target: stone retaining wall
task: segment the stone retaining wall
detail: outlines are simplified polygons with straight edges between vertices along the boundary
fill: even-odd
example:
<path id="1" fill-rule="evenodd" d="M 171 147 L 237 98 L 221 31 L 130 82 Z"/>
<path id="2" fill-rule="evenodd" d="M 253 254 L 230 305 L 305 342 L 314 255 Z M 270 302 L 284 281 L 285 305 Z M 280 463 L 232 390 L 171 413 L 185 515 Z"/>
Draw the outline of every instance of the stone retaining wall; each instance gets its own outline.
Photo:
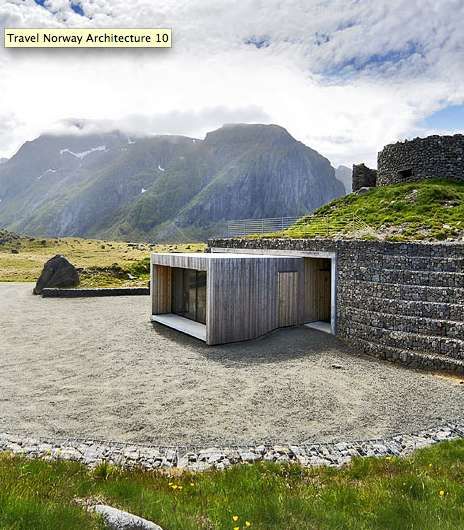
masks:
<path id="1" fill-rule="evenodd" d="M 42 292 L 42 297 L 49 298 L 65 298 L 88 297 L 119 296 L 125 296 L 148 295 L 150 294 L 150 288 L 87 288 L 89 289 L 81 288 L 70 289 L 58 288 L 45 288 Z"/>
<path id="2" fill-rule="evenodd" d="M 459 134 L 452 136 L 430 136 L 426 138 L 417 138 L 413 140 L 387 145 L 378 155 L 378 164 L 377 185 L 381 186 L 403 182 L 415 181 L 424 179 L 437 178 L 464 181 L 464 135 Z"/>
<path id="3" fill-rule="evenodd" d="M 338 467 L 348 463 L 354 457 L 407 456 L 417 449 L 443 441 L 464 438 L 464 424 L 460 422 L 427 429 L 413 434 L 400 434 L 384 439 L 327 443 L 307 442 L 296 445 L 287 444 L 279 445 L 252 445 L 241 447 L 212 447 L 201 449 L 164 448 L 134 444 L 88 440 L 65 440 L 61 441 L 41 440 L 10 434 L 0 434 L 0 452 L 8 452 L 20 456 L 50 460 L 70 460 L 94 467 L 104 462 L 123 467 L 139 467 L 147 469 L 172 468 L 180 468 L 195 471 L 203 471 L 209 468 L 223 469 L 235 464 L 262 461 L 269 461 L 281 463 L 296 462 L 306 466 L 329 466 Z"/>
<path id="4" fill-rule="evenodd" d="M 464 244 L 393 243 L 349 240 L 295 239 L 218 239 L 210 241 L 210 246 L 222 248 L 272 249 L 281 251 L 292 250 L 313 252 L 320 251 L 336 253 L 336 334 L 361 352 L 414 367 L 464 373 Z"/>

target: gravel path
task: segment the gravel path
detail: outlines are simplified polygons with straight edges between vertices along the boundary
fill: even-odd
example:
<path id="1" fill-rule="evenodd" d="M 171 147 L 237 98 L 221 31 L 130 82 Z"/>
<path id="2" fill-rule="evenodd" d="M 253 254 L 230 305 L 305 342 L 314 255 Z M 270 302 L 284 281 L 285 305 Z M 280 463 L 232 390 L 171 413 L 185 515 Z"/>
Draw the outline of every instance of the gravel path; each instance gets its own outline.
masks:
<path id="1" fill-rule="evenodd" d="M 171 445 L 218 445 L 273 441 L 300 443 L 307 440 L 364 439 L 411 431 L 463 417 L 464 387 L 458 380 L 417 372 L 353 354 L 335 337 L 304 328 L 282 330 L 260 340 L 210 348 L 197 340 L 149 322 L 149 297 L 120 297 L 85 299 L 45 299 L 31 296 L 31 284 L 0 284 L 0 431 L 47 437 L 68 436 Z"/>

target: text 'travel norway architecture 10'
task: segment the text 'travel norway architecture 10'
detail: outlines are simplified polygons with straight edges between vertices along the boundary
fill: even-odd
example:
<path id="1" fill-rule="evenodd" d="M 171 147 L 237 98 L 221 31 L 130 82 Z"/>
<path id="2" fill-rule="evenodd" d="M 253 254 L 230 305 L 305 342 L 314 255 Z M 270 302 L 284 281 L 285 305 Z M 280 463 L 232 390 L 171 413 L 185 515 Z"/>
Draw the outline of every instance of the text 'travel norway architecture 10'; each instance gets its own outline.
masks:
<path id="1" fill-rule="evenodd" d="M 256 338 L 278 328 L 305 324 L 336 335 L 361 352 L 416 367 L 449 371 L 464 372 L 464 244 L 457 242 L 394 242 L 341 239 L 240 238 L 210 240 L 207 254 L 153 254 L 151 259 L 152 281 L 152 319 L 201 339 L 208 344 L 218 344 Z M 464 181 L 464 135 L 445 137 L 434 136 L 386 146 L 379 154 L 377 172 L 363 165 L 353 166 L 353 190 L 433 178 Z"/>

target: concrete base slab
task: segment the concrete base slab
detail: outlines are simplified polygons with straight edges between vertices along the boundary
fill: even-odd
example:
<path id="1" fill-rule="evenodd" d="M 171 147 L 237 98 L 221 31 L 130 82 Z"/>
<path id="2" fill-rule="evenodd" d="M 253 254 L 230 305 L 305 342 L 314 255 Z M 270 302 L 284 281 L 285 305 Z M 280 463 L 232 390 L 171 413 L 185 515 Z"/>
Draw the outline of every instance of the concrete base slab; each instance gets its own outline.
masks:
<path id="1" fill-rule="evenodd" d="M 312 322 L 304 324 L 305 326 L 306 327 L 320 331 L 327 333 L 332 334 L 331 324 L 329 322 L 321 321 L 314 321 L 316 322 Z"/>
<path id="2" fill-rule="evenodd" d="M 191 320 L 178 315 L 169 313 L 170 314 L 152 315 L 152 321 L 162 324 L 187 334 L 206 342 L 206 325 Z"/>

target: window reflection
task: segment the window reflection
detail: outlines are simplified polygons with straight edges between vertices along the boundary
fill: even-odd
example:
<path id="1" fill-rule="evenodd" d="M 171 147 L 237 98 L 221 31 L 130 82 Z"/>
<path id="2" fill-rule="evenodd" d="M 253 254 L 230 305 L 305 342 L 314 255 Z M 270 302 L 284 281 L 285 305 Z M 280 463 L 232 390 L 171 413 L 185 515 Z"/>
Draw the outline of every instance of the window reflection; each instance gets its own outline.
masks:
<path id="1" fill-rule="evenodd" d="M 179 315 L 201 323 L 206 324 L 206 271 L 200 271 L 188 269 L 177 268 L 173 268 L 172 273 L 172 312 Z"/>

